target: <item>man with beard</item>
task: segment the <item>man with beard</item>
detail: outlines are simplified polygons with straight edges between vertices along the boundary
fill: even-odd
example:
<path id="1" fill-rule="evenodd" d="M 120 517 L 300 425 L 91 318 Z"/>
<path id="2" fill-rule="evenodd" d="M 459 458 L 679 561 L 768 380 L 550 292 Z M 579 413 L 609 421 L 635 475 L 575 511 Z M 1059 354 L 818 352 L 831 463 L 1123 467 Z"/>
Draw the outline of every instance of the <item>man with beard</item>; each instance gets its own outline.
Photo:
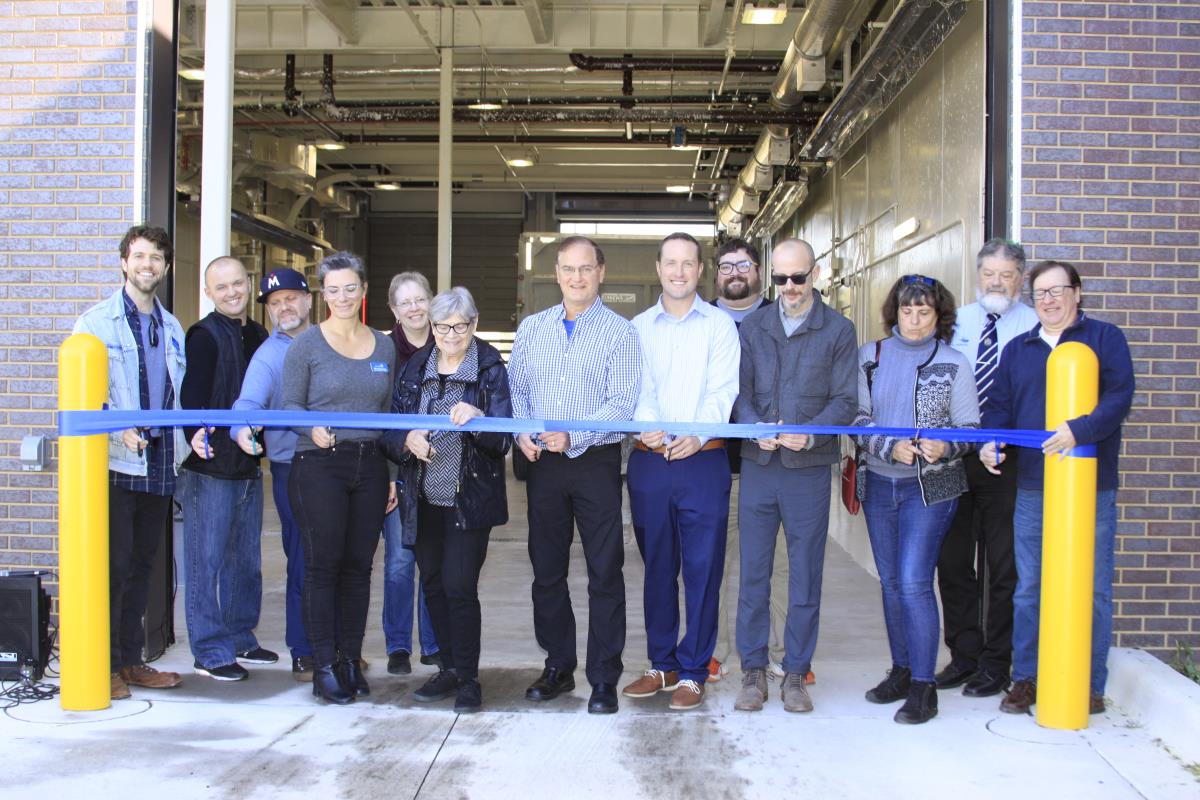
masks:
<path id="1" fill-rule="evenodd" d="M 726 240 L 719 248 L 716 257 L 715 299 L 711 303 L 725 311 L 739 328 L 743 319 L 753 311 L 772 302 L 763 295 L 759 252 L 754 245 L 740 238 Z M 726 665 L 734 649 L 737 601 L 736 585 L 737 559 L 727 557 L 721 586 L 717 645 L 709 665 L 708 682 L 718 682 L 726 672 Z M 776 550 L 776 568 L 772 576 L 773 588 L 772 594 L 770 655 L 772 671 L 782 678 L 782 632 L 786 608 L 782 599 L 785 595 L 788 575 L 786 556 L 781 543 Z M 728 439 L 726 445 L 733 481 L 730 498 L 730 513 L 727 525 L 727 552 L 737 553 L 739 545 L 736 511 L 738 500 L 741 459 L 741 439 Z"/>
<path id="2" fill-rule="evenodd" d="M 216 427 L 204 426 L 188 430 L 193 451 L 183 465 L 179 485 L 184 521 L 184 541 L 187 564 L 185 612 L 195 672 L 221 681 L 241 681 L 249 676 L 238 660 L 262 665 L 279 660 L 277 654 L 260 647 L 254 633 L 261 609 L 261 564 L 262 482 L 258 458 L 241 451 L 227 435 L 214 436 Z M 250 289 L 246 267 L 234 257 L 222 256 L 209 263 L 204 272 L 204 291 L 215 309 L 188 329 L 185 346 L 189 368 L 181 390 L 181 406 L 190 409 L 230 409 L 236 400 L 250 359 L 268 335 L 265 329 L 246 315 Z"/>
<path id="3" fill-rule="evenodd" d="M 144 618 L 148 596 L 149 577 L 160 542 L 164 539 L 178 467 L 188 453 L 186 439 L 179 428 L 129 428 L 109 435 L 109 570 L 111 699 L 130 698 L 130 685 L 145 688 L 172 688 L 182 683 L 178 673 L 158 671 L 143 662 Z M 107 407 L 114 410 L 178 410 L 185 363 L 182 327 L 154 296 L 173 260 L 173 245 L 165 229 L 136 225 L 128 230 L 119 245 L 121 270 L 125 278 L 124 286 L 109 298 L 87 310 L 76 323 L 72 332 L 93 334 L 105 343 L 108 356 L 108 384 Z"/>
<path id="4" fill-rule="evenodd" d="M 1013 619 L 1013 594 L 1017 581 L 1013 545 L 1013 519 L 1017 485 L 1015 465 L 995 476 L 974 458 L 963 459 L 970 489 L 959 497 L 957 512 L 942 545 L 937 570 L 944 615 L 944 636 L 952 661 L 934 677 L 940 690 L 966 684 L 962 693 L 968 696 L 994 696 L 1008 687 Z M 1025 254 L 1020 244 L 994 238 L 985 243 L 977 257 L 977 302 L 959 308 L 952 343 L 974 365 L 980 408 L 985 409 L 989 392 L 1007 342 L 1037 325 L 1037 313 L 1019 300 L 1025 268 Z M 982 575 L 976 574 L 976 545 L 982 550 L 987 566 L 987 620 L 981 619 Z M 1008 458 L 1017 458 L 1014 449 Z"/>
<path id="5" fill-rule="evenodd" d="M 303 546 L 288 498 L 288 484 L 297 436 L 291 428 L 254 428 L 243 426 L 230 432 L 244 453 L 257 457 L 263 454 L 263 438 L 272 478 L 272 491 L 281 526 L 281 536 L 286 558 L 285 642 L 291 653 L 293 677 L 299 681 L 312 681 L 313 656 L 303 624 L 301 600 L 304 570 Z M 311 296 L 305 276 L 294 270 L 282 267 L 263 276 L 257 301 L 265 304 L 273 326 L 271 337 L 258 348 L 247 368 L 239 396 L 232 406 L 235 411 L 278 410 L 283 408 L 283 366 L 286 353 L 295 338 L 308 329 L 310 324 Z"/>

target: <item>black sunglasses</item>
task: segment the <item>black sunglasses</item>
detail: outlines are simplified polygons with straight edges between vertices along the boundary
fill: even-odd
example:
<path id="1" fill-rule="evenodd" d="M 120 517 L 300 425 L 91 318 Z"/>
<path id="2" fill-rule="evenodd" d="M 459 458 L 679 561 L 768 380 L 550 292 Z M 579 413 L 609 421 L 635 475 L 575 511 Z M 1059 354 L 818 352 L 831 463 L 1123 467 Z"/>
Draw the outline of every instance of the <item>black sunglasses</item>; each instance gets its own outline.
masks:
<path id="1" fill-rule="evenodd" d="M 936 288 L 937 284 L 937 281 L 931 278 L 917 274 L 910 274 L 902 277 L 903 284 L 908 285 L 918 283 L 923 284 L 932 288 Z"/>
<path id="2" fill-rule="evenodd" d="M 814 267 L 805 273 L 797 273 L 789 275 L 783 275 L 772 273 L 770 277 L 774 285 L 782 287 L 790 281 L 797 286 L 801 286 L 805 284 L 815 268 Z"/>

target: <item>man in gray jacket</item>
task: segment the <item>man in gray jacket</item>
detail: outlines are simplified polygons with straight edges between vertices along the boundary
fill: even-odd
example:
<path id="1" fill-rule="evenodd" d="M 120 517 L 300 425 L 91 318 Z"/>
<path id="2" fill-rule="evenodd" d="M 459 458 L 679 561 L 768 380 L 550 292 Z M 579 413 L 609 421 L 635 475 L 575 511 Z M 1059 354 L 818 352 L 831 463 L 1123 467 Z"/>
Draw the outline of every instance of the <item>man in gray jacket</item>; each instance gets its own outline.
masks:
<path id="1" fill-rule="evenodd" d="M 776 538 L 781 521 L 787 541 L 789 571 L 782 696 L 786 711 L 805 712 L 814 708 L 803 679 L 810 669 L 817 638 L 822 577 L 831 490 L 830 466 L 840 459 L 839 437 L 782 434 L 766 439 L 744 441 L 742 452 L 743 484 L 738 506 L 741 570 L 737 625 L 737 644 L 743 672 L 743 685 L 734 706 L 737 710 L 760 711 L 767 696 L 770 584 Z M 798 239 L 787 239 L 772 252 L 771 281 L 779 288 L 778 303 L 758 309 L 744 320 L 739 330 L 742 350 L 739 395 L 733 412 L 738 423 L 848 425 L 856 415 L 856 334 L 852 323 L 825 304 L 812 288 L 820 273 L 810 244 Z"/>

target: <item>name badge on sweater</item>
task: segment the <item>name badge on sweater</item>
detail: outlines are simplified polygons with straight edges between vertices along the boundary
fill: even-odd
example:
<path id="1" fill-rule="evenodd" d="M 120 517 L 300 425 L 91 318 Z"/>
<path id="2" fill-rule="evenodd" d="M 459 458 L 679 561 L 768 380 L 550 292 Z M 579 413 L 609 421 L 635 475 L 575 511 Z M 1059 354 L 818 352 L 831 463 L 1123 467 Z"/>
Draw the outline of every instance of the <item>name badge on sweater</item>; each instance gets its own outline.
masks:
<path id="1" fill-rule="evenodd" d="M 386 362 L 370 362 L 370 368 L 373 373 L 387 373 L 389 370 Z"/>

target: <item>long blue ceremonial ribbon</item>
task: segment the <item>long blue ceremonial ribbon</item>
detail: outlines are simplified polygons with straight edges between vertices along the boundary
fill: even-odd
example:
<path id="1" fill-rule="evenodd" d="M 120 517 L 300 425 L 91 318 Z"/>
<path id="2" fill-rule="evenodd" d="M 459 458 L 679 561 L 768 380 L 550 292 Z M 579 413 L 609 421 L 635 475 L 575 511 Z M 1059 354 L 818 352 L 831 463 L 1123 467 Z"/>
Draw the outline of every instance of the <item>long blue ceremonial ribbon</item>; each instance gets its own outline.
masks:
<path id="1" fill-rule="evenodd" d="M 920 437 L 934 440 L 975 443 L 992 441 L 1038 449 L 1053 432 L 1034 430 L 1015 430 L 967 428 L 919 428 L 674 422 L 542 420 L 478 417 L 461 426 L 455 426 L 447 415 L 422 415 L 366 413 L 301 412 L 277 410 L 249 411 L 211 410 L 155 411 L 90 411 L 58 411 L 59 436 L 92 435 L 139 427 L 217 426 L 222 427 L 262 426 L 271 428 L 320 426 L 345 429 L 388 430 L 409 430 L 416 429 L 511 433 L 540 433 L 560 431 L 631 433 L 658 430 L 675 435 L 695 435 L 711 438 L 767 438 L 782 433 L 829 435 L 881 435 L 907 439 Z"/>

